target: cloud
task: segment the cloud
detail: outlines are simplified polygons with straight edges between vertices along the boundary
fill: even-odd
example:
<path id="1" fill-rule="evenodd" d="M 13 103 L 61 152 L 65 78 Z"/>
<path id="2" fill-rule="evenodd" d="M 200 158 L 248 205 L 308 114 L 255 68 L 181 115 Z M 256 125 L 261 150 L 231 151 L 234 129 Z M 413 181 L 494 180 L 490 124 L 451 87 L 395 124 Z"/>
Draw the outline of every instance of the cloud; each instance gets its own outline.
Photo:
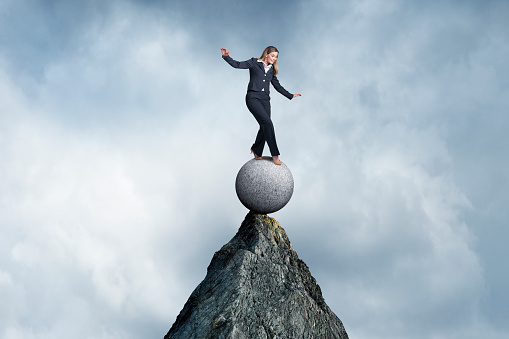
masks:
<path id="1" fill-rule="evenodd" d="M 62 60 L 52 60 L 44 66 L 43 77 L 27 84 L 3 71 L 1 79 L 2 93 L 7 97 L 2 102 L 2 138 L 3 142 L 1 175 L 2 197 L 0 206 L 2 217 L 2 270 L 3 300 L 10 300 L 2 311 L 6 315 L 2 329 L 2 337 L 61 337 L 63 333 L 78 330 L 83 337 L 137 337 L 162 335 L 170 325 L 171 317 L 178 312 L 185 297 L 192 289 L 184 276 L 186 263 L 179 256 L 194 258 L 195 250 L 190 244 L 201 245 L 189 236 L 196 211 L 207 212 L 206 202 L 191 203 L 201 195 L 213 195 L 218 187 L 200 188 L 206 178 L 199 182 L 201 165 L 197 158 L 214 160 L 212 151 L 200 148 L 204 143 L 195 135 L 209 139 L 208 147 L 220 147 L 206 125 L 214 119 L 206 109 L 215 106 L 196 102 L 202 86 L 200 71 L 178 56 L 170 57 L 187 49 L 185 33 L 170 31 L 157 24 L 145 28 L 138 38 L 126 38 L 133 29 L 130 22 L 138 18 L 130 11 L 127 18 L 112 15 L 111 20 L 83 50 L 73 50 Z M 171 236 L 161 243 L 160 233 Z M 189 123 L 201 117 L 202 123 Z M 88 37 L 75 37 L 85 42 Z"/>
<path id="2" fill-rule="evenodd" d="M 402 337 L 504 337 L 503 284 L 509 277 L 495 270 L 499 261 L 504 222 L 507 185 L 507 157 L 502 156 L 506 138 L 507 78 L 504 13 L 508 7 L 500 2 L 459 4 L 423 5 L 383 1 L 294 3 L 283 16 L 287 3 L 278 3 L 280 11 L 268 12 L 255 6 L 227 3 L 210 7 L 196 3 L 128 2 L 73 4 L 55 1 L 46 6 L 30 2 L 4 3 L 0 14 L 17 34 L 4 38 L 9 48 L 0 52 L 0 217 L 0 298 L 7 301 L 0 309 L 0 333 L 7 338 L 57 338 L 72 331 L 81 337 L 120 338 L 161 337 L 168 329 L 193 289 L 203 278 L 212 254 L 233 236 L 246 212 L 235 196 L 233 183 L 237 171 L 248 158 L 257 125 L 243 104 L 248 72 L 230 68 L 220 57 L 219 47 L 227 47 L 239 61 L 259 54 L 266 44 L 276 44 L 281 51 L 279 79 L 286 89 L 304 94 L 291 102 L 274 92 L 272 96 L 273 118 L 283 159 L 295 176 L 295 194 L 287 207 L 275 214 L 323 290 L 326 301 L 344 322 L 350 337 L 369 338 Z M 250 14 L 268 15 L 261 23 Z M 261 33 L 246 39 L 254 26 Z"/>
<path id="3" fill-rule="evenodd" d="M 385 3 L 366 1 L 357 6 L 317 4 L 303 10 L 307 25 L 300 26 L 299 43 L 307 48 L 301 52 L 304 94 L 302 107 L 297 114 L 302 120 L 283 123 L 296 135 L 298 172 L 297 183 L 303 183 L 292 202 L 296 211 L 321 211 L 310 216 L 301 213 L 291 220 L 301 229 L 293 244 L 317 271 L 318 281 L 325 281 L 326 298 L 346 323 L 352 325 L 351 334 L 362 337 L 415 336 L 417 330 L 423 337 L 471 335 L 460 331 L 460 327 L 470 328 L 470 333 L 481 333 L 492 320 L 478 313 L 487 291 L 482 259 L 477 251 L 478 239 L 467 216 L 478 206 L 471 204 L 475 197 L 467 194 L 470 187 L 477 186 L 476 175 L 465 163 L 457 163 L 458 156 L 470 150 L 474 143 L 490 138 L 488 129 L 497 134 L 503 130 L 495 127 L 474 131 L 479 125 L 458 125 L 456 120 L 474 122 L 479 108 L 493 106 L 486 101 L 508 106 L 491 96 L 502 98 L 506 88 L 499 83 L 504 78 L 491 73 L 492 65 L 499 65 L 496 51 L 506 51 L 498 36 L 502 30 L 500 21 L 481 29 L 481 18 L 492 17 L 496 9 L 490 8 L 476 13 L 474 8 L 445 6 L 444 12 L 417 9 L 397 2 Z M 485 126 L 501 119 L 504 113 L 496 108 L 480 125 Z M 489 94 L 479 100 L 479 80 L 487 86 Z M 455 144 L 458 133 L 472 137 L 465 143 Z M 500 142 L 489 142 L 488 153 L 497 152 Z M 330 25 L 318 25 L 321 17 Z M 502 337 L 492 329 L 489 336 Z M 354 315 L 356 309 L 361 310 L 357 319 Z M 468 156 L 469 161 L 476 161 L 474 156 Z M 328 300 L 327 293 L 335 296 Z"/>

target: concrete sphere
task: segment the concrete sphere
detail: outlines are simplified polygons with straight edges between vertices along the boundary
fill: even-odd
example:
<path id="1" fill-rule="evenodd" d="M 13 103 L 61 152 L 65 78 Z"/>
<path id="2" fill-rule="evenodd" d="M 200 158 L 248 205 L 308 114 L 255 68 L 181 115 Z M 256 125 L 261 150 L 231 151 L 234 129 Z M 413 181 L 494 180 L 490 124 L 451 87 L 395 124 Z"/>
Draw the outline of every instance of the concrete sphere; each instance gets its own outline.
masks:
<path id="1" fill-rule="evenodd" d="M 276 212 L 285 206 L 289 201 L 293 193 L 294 185 L 293 177 L 287 166 L 283 163 L 280 165 L 275 165 L 271 157 L 263 157 L 259 160 L 253 159 L 244 164 L 242 168 L 238 172 L 235 185 L 237 195 L 242 204 L 254 213 L 265 214 Z"/>

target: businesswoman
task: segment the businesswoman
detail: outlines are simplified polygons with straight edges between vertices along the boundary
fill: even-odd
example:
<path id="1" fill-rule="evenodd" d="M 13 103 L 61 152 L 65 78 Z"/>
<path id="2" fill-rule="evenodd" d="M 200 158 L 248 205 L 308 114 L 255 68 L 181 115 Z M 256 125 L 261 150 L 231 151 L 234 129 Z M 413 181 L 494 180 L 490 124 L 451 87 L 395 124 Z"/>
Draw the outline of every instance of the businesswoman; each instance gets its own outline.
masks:
<path id="1" fill-rule="evenodd" d="M 265 142 L 268 144 L 273 160 L 276 165 L 282 165 L 279 156 L 280 154 L 277 146 L 274 128 L 271 119 L 270 96 L 270 84 L 272 84 L 277 91 L 289 99 L 291 99 L 302 95 L 300 93 L 292 94 L 281 86 L 276 76 L 278 73 L 278 49 L 272 46 L 268 46 L 263 52 L 260 58 L 253 58 L 241 62 L 233 60 L 225 48 L 221 48 L 222 56 L 224 60 L 234 68 L 249 69 L 250 73 L 250 79 L 247 90 L 246 99 L 246 105 L 257 121 L 260 127 L 254 143 L 251 148 L 251 153 L 253 153 L 255 159 L 261 159 Z"/>

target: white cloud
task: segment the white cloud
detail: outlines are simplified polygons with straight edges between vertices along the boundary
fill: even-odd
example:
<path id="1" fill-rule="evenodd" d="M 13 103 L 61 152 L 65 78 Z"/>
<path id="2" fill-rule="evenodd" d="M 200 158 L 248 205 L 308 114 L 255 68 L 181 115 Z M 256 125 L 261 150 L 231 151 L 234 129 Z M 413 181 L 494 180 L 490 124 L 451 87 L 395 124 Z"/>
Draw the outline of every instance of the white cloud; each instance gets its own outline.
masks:
<path id="1" fill-rule="evenodd" d="M 41 73 L 16 77 L 12 58 L 0 54 L 0 113 L 0 223 L 0 284 L 2 301 L 0 334 L 7 338 L 58 338 L 72 331 L 84 337 L 109 338 L 162 337 L 196 285 L 203 278 L 212 254 L 232 237 L 246 212 L 236 199 L 233 182 L 238 169 L 247 161 L 257 125 L 243 104 L 248 72 L 233 69 L 221 60 L 219 48 L 209 51 L 212 41 L 231 40 L 207 35 L 207 30 L 221 33 L 225 22 L 185 25 L 170 11 L 160 12 L 142 5 L 117 2 L 105 11 L 91 11 L 61 52 L 40 62 Z M 489 117 L 494 122 L 507 104 L 504 83 L 497 74 L 507 72 L 504 62 L 491 56 L 493 47 L 504 53 L 498 36 L 484 43 L 486 32 L 465 26 L 478 14 L 464 9 L 450 23 L 432 8 L 422 12 L 400 2 L 363 1 L 354 3 L 300 5 L 301 12 L 282 37 L 280 82 L 288 89 L 304 95 L 291 101 L 272 93 L 273 116 L 283 161 L 291 167 L 296 183 L 294 196 L 287 207 L 276 215 L 322 287 L 327 302 L 343 321 L 351 338 L 415 337 L 475 337 L 484 332 L 491 338 L 502 337 L 504 332 L 488 321 L 479 305 L 486 297 L 487 282 L 476 235 L 467 216 L 476 211 L 476 198 L 487 193 L 470 194 L 462 180 L 472 173 L 458 166 L 459 137 L 471 129 L 454 124 L 461 118 L 465 121 L 492 102 L 495 109 Z M 252 50 L 248 41 L 229 47 L 233 57 L 243 60 L 242 51 Z M 443 46 L 451 39 L 477 37 L 477 43 Z M 205 39 L 197 33 L 210 37 L 207 45 L 196 45 Z M 496 123 L 484 125 L 497 134 Z"/>
<path id="2" fill-rule="evenodd" d="M 476 75 L 484 63 L 478 60 L 479 51 L 492 47 L 492 41 L 483 39 L 490 32 L 465 26 L 465 22 L 477 22 L 476 13 L 462 7 L 455 12 L 461 15 L 449 21 L 443 19 L 453 12 L 421 12 L 399 3 L 384 10 L 368 10 L 374 2 L 365 2 L 359 7 L 362 11 L 345 11 L 345 4 L 336 6 L 312 4 L 313 10 L 304 8 L 302 17 L 306 19 L 293 42 L 307 47 L 301 54 L 304 99 L 293 122 L 289 118 L 279 125 L 289 125 L 297 146 L 292 159 L 296 164 L 296 194 L 283 216 L 291 220 L 287 225 L 300 228 L 293 246 L 303 254 L 323 285 L 327 301 L 351 329 L 350 334 L 359 337 L 447 337 L 459 335 L 475 337 L 489 327 L 490 320 L 479 312 L 480 302 L 486 298 L 487 284 L 472 227 L 466 217 L 475 208 L 458 178 L 471 172 L 456 163 L 458 149 L 450 142 L 452 136 L 465 128 L 454 123 L 453 117 L 463 114 L 463 109 L 474 110 L 475 97 L 480 93 L 471 87 L 489 74 Z M 437 47 L 450 39 L 476 39 L 476 44 Z M 319 25 L 320 19 L 338 17 L 329 25 Z M 504 88 L 492 88 L 490 96 L 503 94 Z M 503 336 L 493 327 L 490 336 Z M 467 68 L 463 60 L 471 62 Z"/>

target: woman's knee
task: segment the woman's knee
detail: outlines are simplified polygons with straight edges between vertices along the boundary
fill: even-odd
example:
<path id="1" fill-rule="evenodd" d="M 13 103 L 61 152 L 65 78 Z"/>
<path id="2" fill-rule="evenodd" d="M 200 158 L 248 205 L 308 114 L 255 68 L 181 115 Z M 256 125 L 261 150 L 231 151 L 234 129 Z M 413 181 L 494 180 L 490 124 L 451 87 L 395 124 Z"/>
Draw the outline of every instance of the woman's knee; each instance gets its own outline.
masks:
<path id="1" fill-rule="evenodd" d="M 260 126 L 265 130 L 269 129 L 272 130 L 274 129 L 272 121 L 269 119 L 267 120 L 263 120 L 265 121 L 260 122 Z"/>

